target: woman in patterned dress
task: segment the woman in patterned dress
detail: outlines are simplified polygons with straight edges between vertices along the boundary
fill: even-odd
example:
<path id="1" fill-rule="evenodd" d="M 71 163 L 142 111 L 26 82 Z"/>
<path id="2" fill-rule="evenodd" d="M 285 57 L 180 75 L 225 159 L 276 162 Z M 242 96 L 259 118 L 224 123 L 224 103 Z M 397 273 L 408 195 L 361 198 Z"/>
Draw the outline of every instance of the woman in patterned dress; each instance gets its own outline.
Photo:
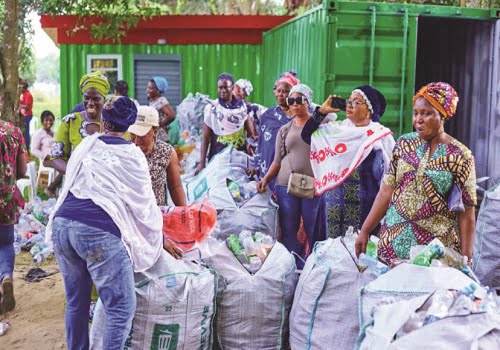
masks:
<path id="1" fill-rule="evenodd" d="M 167 92 L 168 86 L 168 82 L 165 78 L 156 76 L 152 78 L 148 83 L 146 91 L 150 106 L 154 107 L 159 112 L 159 126 L 157 134 L 157 138 L 161 141 L 169 143 L 169 124 L 175 120 L 175 113 L 167 98 L 161 95 Z"/>
<path id="2" fill-rule="evenodd" d="M 456 250 L 471 260 L 475 230 L 475 222 L 474 207 L 476 203 L 475 183 L 476 179 L 474 158 L 470 150 L 444 131 L 444 123 L 455 114 L 458 98 L 456 91 L 447 83 L 438 82 L 429 84 L 420 89 L 413 99 L 413 124 L 416 132 L 404 135 L 399 138 L 394 149 L 390 166 L 374 204 L 360 232 L 356 245 L 356 253 L 365 252 L 369 233 L 385 215 L 385 221 L 381 230 L 378 251 L 380 259 L 390 264 L 395 258 L 408 259 L 411 247 L 420 244 L 427 244 L 437 237 L 447 246 Z M 461 209 L 451 208 L 451 200 L 457 198 L 464 203 Z"/>

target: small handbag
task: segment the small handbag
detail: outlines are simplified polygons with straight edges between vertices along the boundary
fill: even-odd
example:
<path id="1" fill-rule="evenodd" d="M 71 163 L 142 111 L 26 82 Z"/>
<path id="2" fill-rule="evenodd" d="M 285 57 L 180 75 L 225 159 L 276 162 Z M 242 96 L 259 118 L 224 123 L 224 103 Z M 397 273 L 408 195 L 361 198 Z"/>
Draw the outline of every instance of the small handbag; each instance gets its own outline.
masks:
<path id="1" fill-rule="evenodd" d="M 301 198 L 307 199 L 311 199 L 315 196 L 314 183 L 314 177 L 307 175 L 294 172 L 291 163 L 290 159 L 288 159 L 290 166 L 290 168 L 292 171 L 289 177 L 287 189 L 287 193 L 295 196 Z M 288 153 L 285 144 L 286 138 L 293 122 L 291 120 L 290 124 L 282 135 L 281 154 L 283 158 Z"/>
<path id="2" fill-rule="evenodd" d="M 314 177 L 303 174 L 292 172 L 289 177 L 287 191 L 287 193 L 301 198 L 307 199 L 311 199 L 315 196 L 314 183 Z"/>

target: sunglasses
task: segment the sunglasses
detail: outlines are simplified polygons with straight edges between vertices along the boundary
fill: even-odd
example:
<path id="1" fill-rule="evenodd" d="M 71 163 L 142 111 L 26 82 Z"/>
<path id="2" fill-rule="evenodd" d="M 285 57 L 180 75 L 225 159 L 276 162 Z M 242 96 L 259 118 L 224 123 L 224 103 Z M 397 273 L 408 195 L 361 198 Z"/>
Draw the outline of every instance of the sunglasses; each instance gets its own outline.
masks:
<path id="1" fill-rule="evenodd" d="M 288 97 L 287 100 L 287 105 L 291 106 L 292 105 L 296 103 L 296 104 L 300 105 L 304 104 L 307 99 L 303 96 L 299 96 L 295 98 L 291 97 Z"/>
<path id="2" fill-rule="evenodd" d="M 356 108 L 360 105 L 365 104 L 367 103 L 365 102 L 363 102 L 355 100 L 347 99 L 346 101 L 346 105 L 350 105 L 351 107 L 355 109 Z"/>

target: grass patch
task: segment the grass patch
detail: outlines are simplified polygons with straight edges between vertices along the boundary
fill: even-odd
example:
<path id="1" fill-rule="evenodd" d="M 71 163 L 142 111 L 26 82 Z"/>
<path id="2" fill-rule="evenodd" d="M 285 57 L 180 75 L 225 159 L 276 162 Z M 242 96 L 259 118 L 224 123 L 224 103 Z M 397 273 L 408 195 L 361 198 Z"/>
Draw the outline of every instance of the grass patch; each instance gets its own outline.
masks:
<path id="1" fill-rule="evenodd" d="M 53 265 L 56 259 L 55 258 L 53 254 L 49 255 L 46 259 L 39 264 L 36 264 L 32 262 L 33 257 L 32 256 L 29 252 L 23 251 L 17 255 L 16 256 L 15 261 L 15 265 L 18 266 L 42 266 Z"/>

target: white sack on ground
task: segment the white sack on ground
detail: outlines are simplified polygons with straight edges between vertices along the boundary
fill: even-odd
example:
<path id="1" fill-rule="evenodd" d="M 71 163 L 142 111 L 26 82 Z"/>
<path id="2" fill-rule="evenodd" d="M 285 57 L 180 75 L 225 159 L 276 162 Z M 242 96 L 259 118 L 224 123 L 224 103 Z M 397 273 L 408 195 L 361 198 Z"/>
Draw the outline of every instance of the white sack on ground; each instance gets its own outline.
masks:
<path id="1" fill-rule="evenodd" d="M 217 286 L 217 279 L 213 271 L 194 263 L 175 259 L 163 250 L 160 258 L 156 264 L 146 272 L 135 274 L 137 306 L 130 334 L 125 344 L 125 349 L 143 350 L 158 349 L 181 349 L 185 350 L 200 349 L 212 349 L 213 341 L 212 329 L 215 310 L 215 298 Z M 91 333 L 91 349 L 102 350 L 103 333 L 105 321 L 105 316 L 103 304 L 99 301 L 96 306 Z"/>
<path id="2" fill-rule="evenodd" d="M 370 315 L 374 307 L 384 300 L 394 302 L 401 300 L 407 300 L 418 296 L 429 295 L 438 289 L 452 289 L 461 290 L 475 282 L 470 278 L 455 268 L 447 267 L 427 267 L 403 263 L 390 270 L 362 288 L 359 294 L 359 302 L 358 306 L 361 326 L 370 320 Z"/>
<path id="3" fill-rule="evenodd" d="M 352 255 L 347 248 L 343 236 L 316 243 L 313 252 L 308 258 L 299 280 L 296 290 L 292 309 L 290 315 L 290 341 L 292 349 L 296 350 L 307 349 L 353 349 L 359 330 L 359 321 L 357 312 L 358 292 L 365 285 L 377 277 L 369 270 L 360 272 Z"/>
<path id="4" fill-rule="evenodd" d="M 203 242 L 202 250 L 204 259 L 225 281 L 225 287 L 218 297 L 216 323 L 217 338 L 220 348 L 224 350 L 242 350 L 253 349 L 257 350 L 287 349 L 289 336 L 288 327 L 288 319 L 297 280 L 295 261 L 293 257 L 282 244 L 276 242 L 260 269 L 253 276 L 244 268 L 224 242 L 217 242 L 214 238 L 209 238 Z"/>
<path id="5" fill-rule="evenodd" d="M 398 331 L 416 310 L 420 308 L 429 296 L 422 296 L 392 304 L 382 305 L 375 308 L 373 324 L 369 325 L 363 334 L 364 338 L 359 347 L 360 350 L 391 350 L 438 349 L 468 350 L 473 349 L 481 350 L 500 349 L 500 314 L 480 313 L 463 316 L 457 316 L 447 317 L 417 329 L 391 342 Z"/>
<path id="6" fill-rule="evenodd" d="M 500 184 L 498 184 L 486 192 L 478 216 L 476 226 L 476 235 L 473 256 L 473 269 L 476 275 L 483 284 L 500 292 L 500 227 L 499 223 L 500 213 Z"/>

